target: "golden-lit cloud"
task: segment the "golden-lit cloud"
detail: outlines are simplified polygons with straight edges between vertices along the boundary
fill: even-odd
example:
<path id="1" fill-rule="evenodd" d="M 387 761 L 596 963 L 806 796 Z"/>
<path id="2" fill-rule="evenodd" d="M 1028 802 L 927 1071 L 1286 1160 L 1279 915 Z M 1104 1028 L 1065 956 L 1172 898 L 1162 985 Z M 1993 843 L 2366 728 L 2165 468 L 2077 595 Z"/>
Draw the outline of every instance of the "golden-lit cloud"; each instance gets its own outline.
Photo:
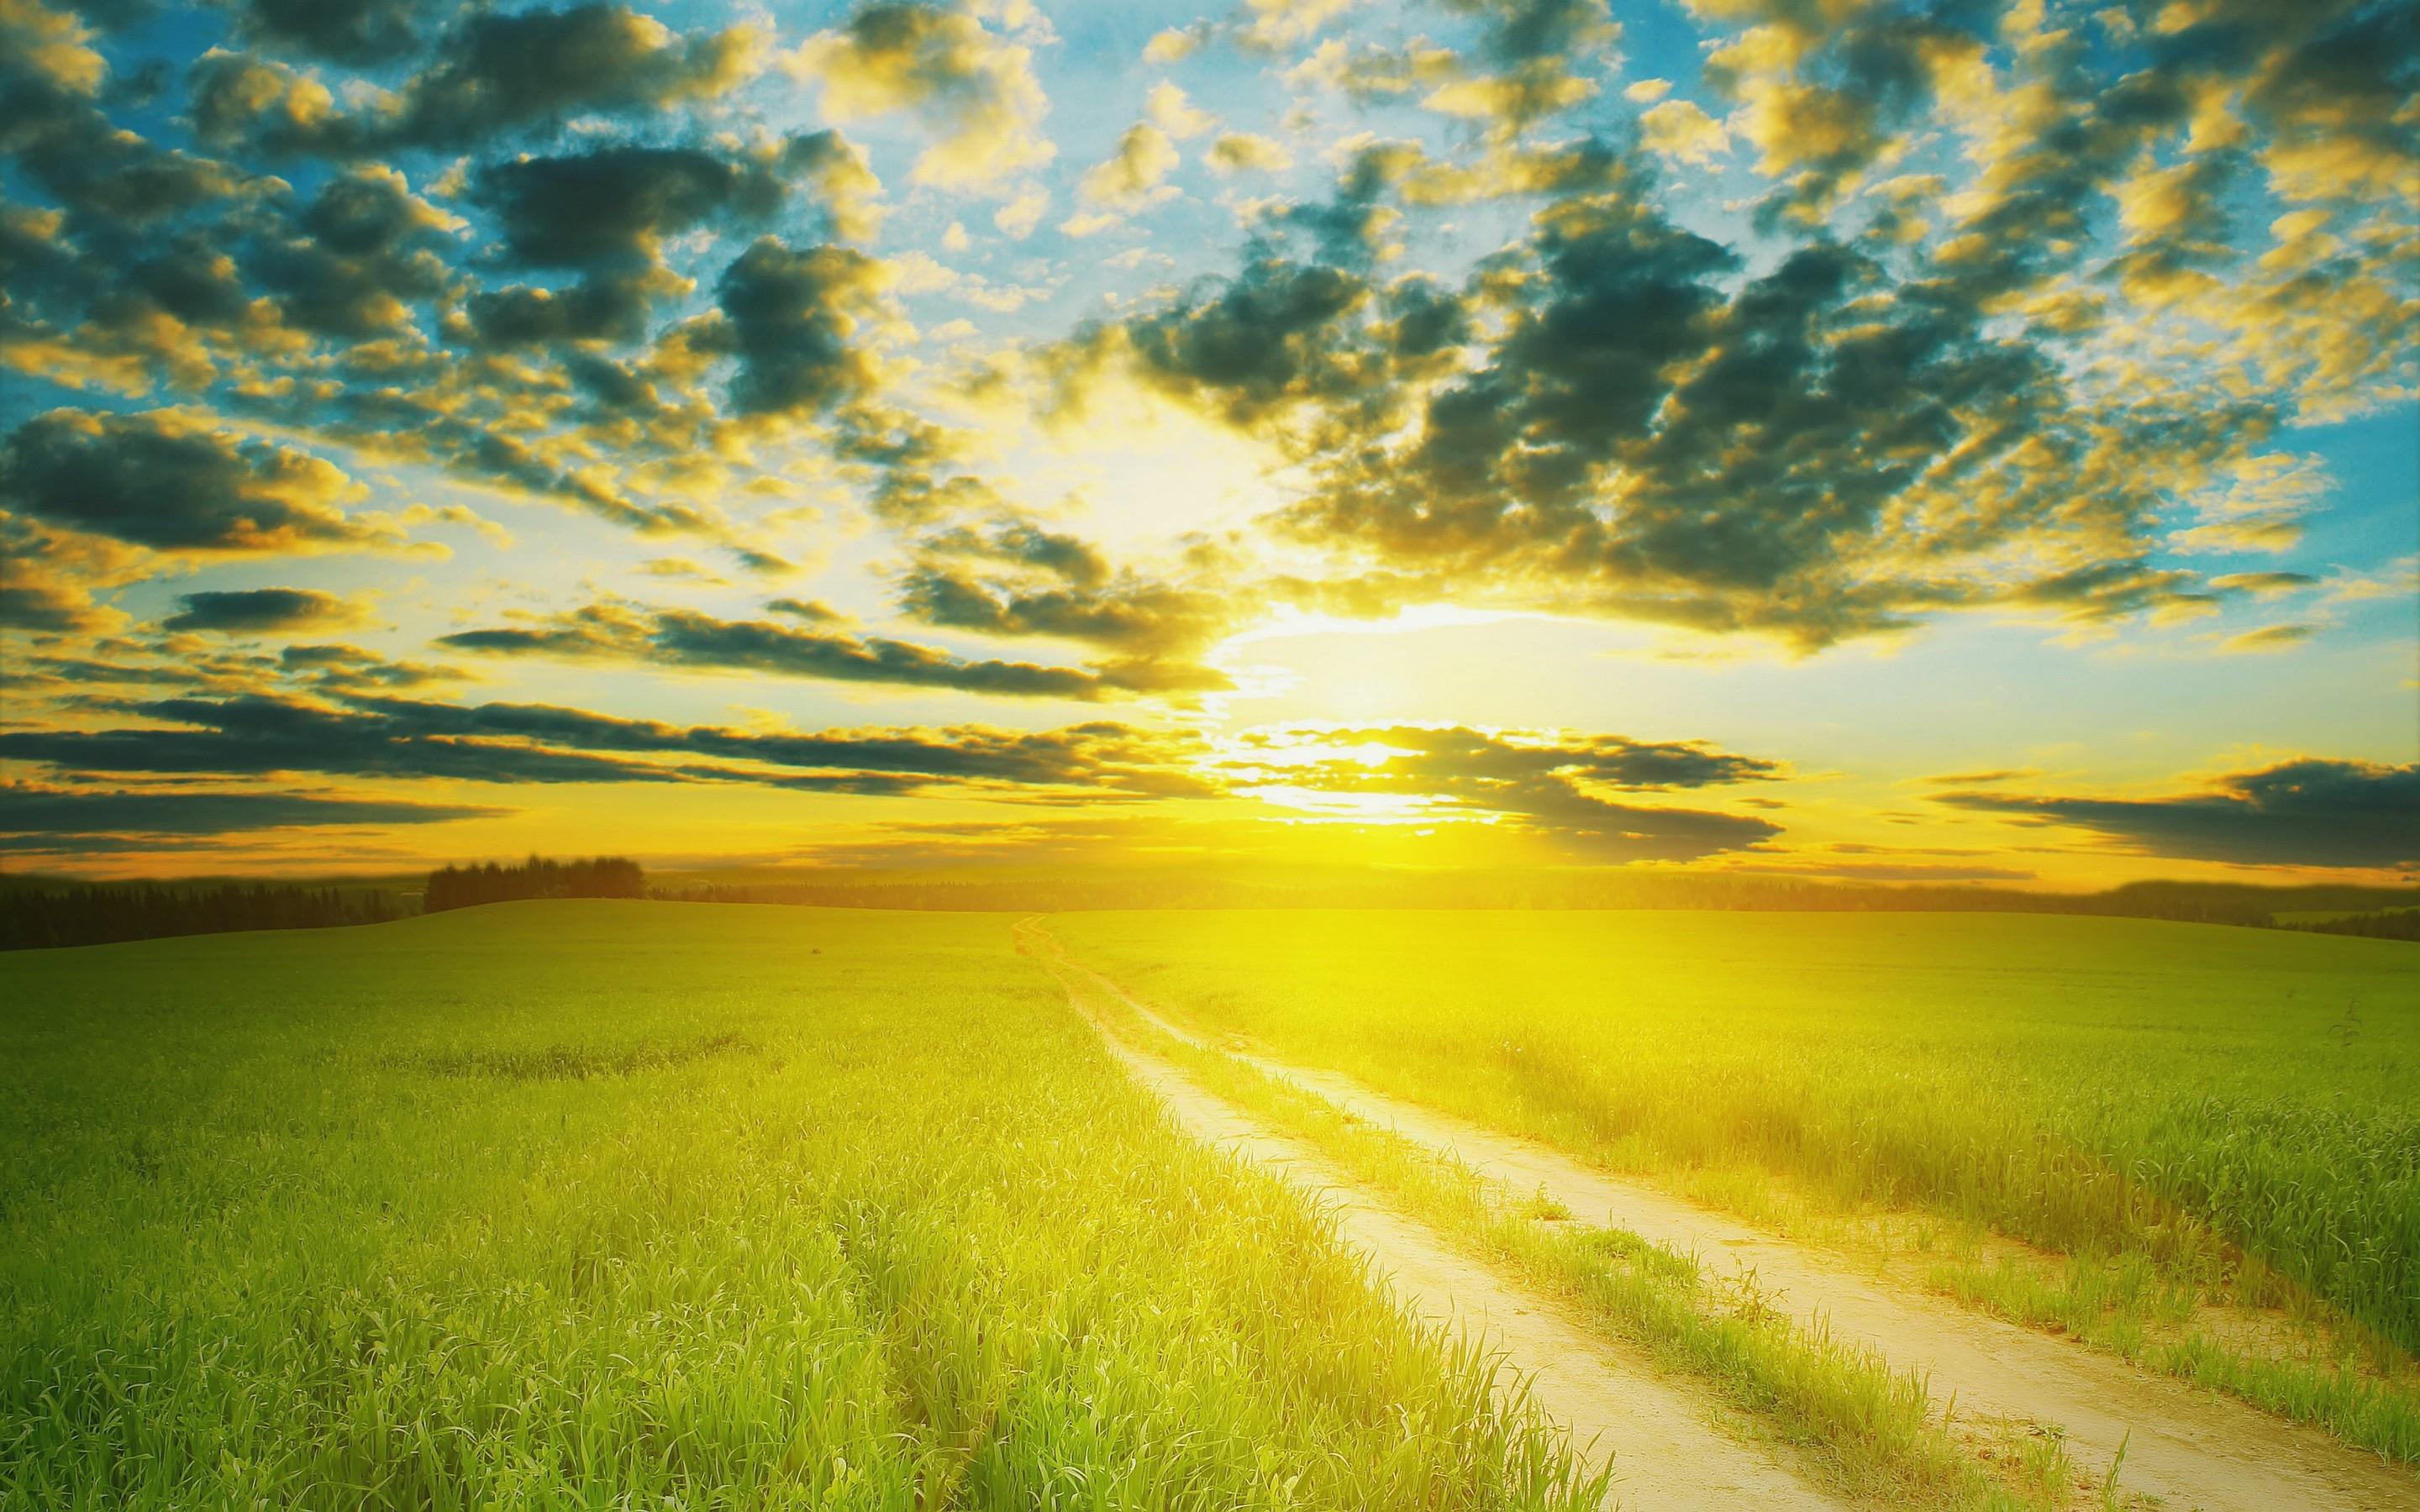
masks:
<path id="1" fill-rule="evenodd" d="M 997 188 L 1010 176 L 1046 164 L 1057 151 L 1041 129 L 1049 102 L 1032 71 L 1031 49 L 994 35 L 972 11 L 915 3 L 876 3 L 861 8 L 840 28 L 816 34 L 783 58 L 783 67 L 795 78 L 820 85 L 825 116 L 842 123 L 907 109 L 933 121 L 942 133 L 918 160 L 912 175 L 916 182 L 958 190 Z"/>

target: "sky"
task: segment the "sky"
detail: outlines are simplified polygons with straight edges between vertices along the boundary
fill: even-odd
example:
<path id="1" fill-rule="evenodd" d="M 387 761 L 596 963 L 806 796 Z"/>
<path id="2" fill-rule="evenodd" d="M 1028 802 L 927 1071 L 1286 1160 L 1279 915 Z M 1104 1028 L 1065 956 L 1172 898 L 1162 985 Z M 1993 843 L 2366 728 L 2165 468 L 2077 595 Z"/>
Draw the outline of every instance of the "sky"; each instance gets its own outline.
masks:
<path id="1" fill-rule="evenodd" d="M 1219 864 L 1627 868 L 2079 888 L 2152 877 L 2383 881 L 2420 872 L 2420 18 L 2405 1 L 1312 0 L 488 6 L 454 0 L 0 1 L 0 866 L 95 875 L 399 871 L 451 860 L 617 851 L 660 865 Z"/>

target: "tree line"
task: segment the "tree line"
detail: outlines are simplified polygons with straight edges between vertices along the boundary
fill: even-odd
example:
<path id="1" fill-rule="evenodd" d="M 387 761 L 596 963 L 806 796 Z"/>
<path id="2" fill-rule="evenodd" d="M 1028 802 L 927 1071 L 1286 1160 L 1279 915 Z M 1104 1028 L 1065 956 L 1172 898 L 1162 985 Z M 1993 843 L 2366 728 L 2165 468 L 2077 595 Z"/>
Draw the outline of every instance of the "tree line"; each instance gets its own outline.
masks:
<path id="1" fill-rule="evenodd" d="M 2319 920 L 2288 922 L 2285 927 L 2314 933 L 2420 942 L 2420 907 L 2404 907 Z"/>
<path id="2" fill-rule="evenodd" d="M 1385 872 L 1345 868 L 1268 872 L 1104 867 L 1091 871 L 897 873 L 831 872 L 791 880 L 702 882 L 651 892 L 661 901 L 923 910 L 1067 912 L 1112 909 L 1382 908 L 1526 910 L 1654 909 L 1800 912 L 1984 912 L 2071 914 L 2267 927 L 2282 913 L 2420 906 L 2420 888 L 2327 884 L 2287 887 L 2230 883 L 2142 881 L 2090 894 L 2055 893 L 1947 884 L 1882 885 L 1742 873 L 1632 873 L 1607 869 L 1514 872 Z"/>
<path id="3" fill-rule="evenodd" d="M 2085 895 L 1943 885 L 1885 886 L 1736 873 L 1628 873 L 1612 870 L 1411 873 L 1333 868 L 1269 872 L 1125 868 L 910 872 L 830 872 L 760 881 L 702 882 L 652 889 L 639 863 L 618 856 L 560 861 L 534 856 L 517 865 L 446 866 L 429 873 L 416 901 L 405 887 L 210 883 L 73 884 L 0 881 L 0 949 L 26 949 L 242 930 L 309 928 L 379 922 L 410 915 L 532 899 L 647 898 L 672 902 L 925 910 L 1059 912 L 1125 908 L 1682 909 L 1876 912 L 1930 911 L 2063 913 L 2291 928 L 2409 940 L 2419 935 L 2420 888 L 2344 885 L 2276 887 L 2227 883 L 2144 882 Z M 2348 916 L 2320 922 L 2298 922 L 2292 914 L 2335 911 Z"/>
<path id="4" fill-rule="evenodd" d="M 634 899 L 646 897 L 644 873 L 638 862 L 613 856 L 559 862 L 534 856 L 520 866 L 506 867 L 492 863 L 481 866 L 442 868 L 428 876 L 423 896 L 422 912 L 431 914 L 466 906 L 543 899 Z"/>
<path id="5" fill-rule="evenodd" d="M 236 931 L 301 929 L 376 923 L 404 917 L 402 901 L 381 890 L 287 885 L 229 883 L 211 885 L 147 884 L 17 887 L 0 893 L 0 949 L 52 948 Z"/>
<path id="6" fill-rule="evenodd" d="M 39 949 L 240 931 L 302 929 L 369 924 L 478 904 L 536 899 L 646 897 L 645 873 L 636 861 L 613 856 L 559 861 L 533 856 L 520 865 L 447 866 L 428 874 L 416 903 L 404 886 L 224 882 L 81 884 L 28 880 L 0 887 L 0 949 Z"/>

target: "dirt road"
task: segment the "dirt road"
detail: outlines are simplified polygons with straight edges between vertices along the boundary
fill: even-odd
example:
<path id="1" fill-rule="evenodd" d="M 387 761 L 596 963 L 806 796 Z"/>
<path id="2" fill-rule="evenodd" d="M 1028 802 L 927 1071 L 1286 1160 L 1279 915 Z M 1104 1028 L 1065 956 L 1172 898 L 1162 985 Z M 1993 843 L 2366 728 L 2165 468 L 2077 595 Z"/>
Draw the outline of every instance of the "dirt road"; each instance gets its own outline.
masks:
<path id="1" fill-rule="evenodd" d="M 1430 1324 L 1464 1329 L 1501 1358 L 1498 1391 L 1510 1396 L 1526 1383 L 1531 1398 L 1597 1466 L 1612 1455 L 1617 1504 L 1648 1512 L 1845 1508 L 1849 1504 L 1812 1485 L 1761 1446 L 1740 1442 L 1714 1425 L 1708 1401 L 1661 1377 L 1547 1302 L 1528 1296 L 1419 1224 L 1389 1209 L 1299 1143 L 1270 1131 L 1237 1107 L 1200 1088 L 1173 1065 L 1131 1045 L 1103 1026 L 1103 1040 L 1140 1082 L 1157 1095 L 1179 1128 L 1273 1172 L 1336 1212 L 1341 1236 L 1372 1258 L 1402 1305 Z M 1037 953 L 1056 971 L 1069 970 L 1046 951 Z"/>
<path id="2" fill-rule="evenodd" d="M 2141 1370 L 2071 1341 L 2039 1334 L 1860 1273 L 1839 1260 L 1750 1227 L 1739 1220 L 1600 1171 L 1557 1150 L 1373 1091 L 1349 1078 L 1229 1050 L 1225 1052 L 1424 1145 L 1450 1152 L 1482 1175 L 1521 1193 L 1542 1189 L 1583 1220 L 1621 1228 L 1683 1253 L 1694 1253 L 1717 1274 L 1751 1269 L 1770 1302 L 1804 1318 L 1823 1318 L 1835 1336 L 1865 1344 L 1898 1366 L 1926 1372 L 1935 1401 L 1955 1400 L 1960 1411 L 2060 1428 L 2071 1459 L 2097 1478 L 2124 1448 L 2119 1489 L 2156 1496 L 2171 1512 L 2267 1512 L 2287 1507 L 2319 1512 L 2381 1512 L 2420 1507 L 2420 1480 L 2312 1428 L 2291 1425 L 2241 1402 Z M 1203 1042 L 1097 972 L 1063 956 L 1063 964 L 1168 1033 L 1198 1046 Z"/>

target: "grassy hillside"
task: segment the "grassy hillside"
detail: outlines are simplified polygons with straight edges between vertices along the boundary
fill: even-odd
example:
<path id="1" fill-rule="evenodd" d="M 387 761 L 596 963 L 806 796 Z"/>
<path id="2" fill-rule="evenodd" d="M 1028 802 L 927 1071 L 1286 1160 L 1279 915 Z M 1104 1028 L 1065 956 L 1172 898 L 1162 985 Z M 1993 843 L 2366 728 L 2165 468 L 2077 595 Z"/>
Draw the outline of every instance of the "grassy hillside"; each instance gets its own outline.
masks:
<path id="1" fill-rule="evenodd" d="M 988 1504 L 1559 1507 L 1577 1504 L 1557 1441 L 1490 1407 L 1481 1363 L 1413 1330 L 1295 1197 L 1169 1132 L 1040 972 L 1010 952 L 1005 918 L 588 903 L 516 904 L 358 930 L 234 935 L 20 954 L 0 962 L 0 1505 L 32 1507 L 625 1505 L 891 1508 Z"/>
<path id="2" fill-rule="evenodd" d="M 2399 943 L 2134 920 L 1979 915 L 1270 913 L 1066 915 L 1050 925 L 1082 958 L 1187 1020 L 1435 1105 L 1539 1136 L 1786 1227 L 1839 1237 L 1874 1212 L 1916 1216 L 1886 1227 L 1899 1246 L 1941 1249 L 1934 1283 L 2029 1320 L 2058 1325 L 2407 1455 L 2420 1455 L 2420 1392 L 2413 1391 L 2410 1353 L 2420 1341 L 2420 955 Z M 2210 1304 L 2284 1310 L 2317 1332 L 2250 1339 L 2206 1323 Z M 1951 1230 L 2009 1236 L 2058 1252 L 2054 1257 L 1942 1238 Z"/>

